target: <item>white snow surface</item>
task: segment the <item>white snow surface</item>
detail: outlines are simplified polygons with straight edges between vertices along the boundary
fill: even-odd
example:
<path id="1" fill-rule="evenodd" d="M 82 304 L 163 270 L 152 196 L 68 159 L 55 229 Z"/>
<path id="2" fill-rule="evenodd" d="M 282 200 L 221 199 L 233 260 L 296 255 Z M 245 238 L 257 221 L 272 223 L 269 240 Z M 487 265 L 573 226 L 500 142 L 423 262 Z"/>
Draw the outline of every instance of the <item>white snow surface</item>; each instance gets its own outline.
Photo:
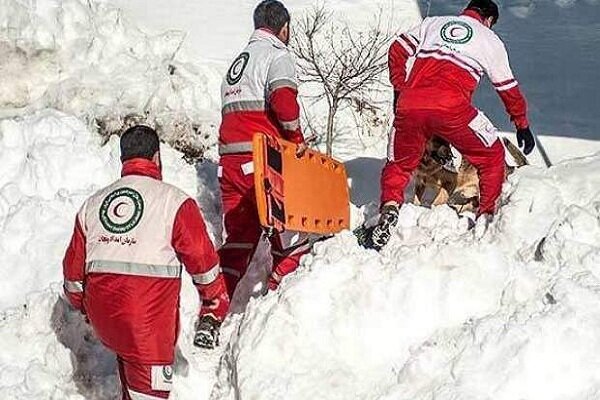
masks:
<path id="1" fill-rule="evenodd" d="M 537 157 L 533 165 L 518 170 L 504 187 L 501 210 L 489 227 L 481 219 L 473 231 L 446 206 L 425 209 L 405 204 L 392 242 L 380 253 L 360 248 L 349 231 L 316 245 L 297 272 L 285 278 L 278 291 L 260 296 L 270 260 L 262 247 L 234 298 L 233 311 L 222 328 L 222 346 L 211 352 L 192 347 L 193 325 L 199 301 L 188 276 L 184 278 L 181 305 L 182 323 L 175 373 L 174 399 L 487 399 L 600 399 L 600 173 L 600 150 L 597 142 L 545 137 L 541 139 L 556 166 L 545 170 Z M 0 58 L 0 267 L 3 278 L 0 287 L 0 399 L 116 399 L 119 391 L 115 357 L 99 343 L 83 318 L 62 299 L 62 257 L 72 231 L 75 214 L 84 199 L 119 176 L 118 141 L 113 137 L 103 147 L 90 118 L 144 111 L 146 100 L 157 89 L 151 113 L 174 117 L 169 121 L 202 121 L 209 127 L 218 123 L 218 83 L 222 62 L 238 51 L 215 41 L 209 44 L 211 63 L 183 52 L 171 61 L 173 39 L 182 33 L 148 36 L 129 23 L 129 18 L 107 4 L 72 0 L 17 1 L 0 0 L 0 53 L 10 56 Z M 378 193 L 379 170 L 385 150 L 385 138 L 373 136 L 350 143 L 339 151 L 351 175 L 353 227 L 374 215 Z M 185 163 L 177 152 L 163 145 L 164 178 L 198 199 L 214 242 L 221 243 L 220 201 L 214 160 L 193 166 Z M 221 27 L 223 2 L 201 2 L 208 30 Z M 340 0 L 333 3 L 353 19 L 366 1 Z M 187 75 L 160 83 L 170 62 Z M 243 1 L 231 20 L 242 21 L 254 3 Z M 230 28 L 245 35 L 239 45 L 246 39 L 245 24 Z M 398 2 L 407 11 L 412 2 Z M 194 65 L 180 60 L 195 59 Z"/>
<path id="2" fill-rule="evenodd" d="M 355 399 L 594 399 L 600 395 L 599 346 L 600 311 L 594 306 L 600 299 L 600 173 L 600 155 L 568 162 L 548 170 L 526 166 L 509 179 L 502 197 L 503 205 L 494 222 L 487 228 L 481 219 L 474 231 L 466 231 L 466 225 L 446 205 L 429 210 L 409 205 L 402 207 L 398 231 L 382 253 L 359 248 L 349 231 L 317 246 L 295 275 L 285 280 L 279 292 L 251 301 L 222 361 L 216 398 L 269 399 L 284 398 Z"/>
<path id="3" fill-rule="evenodd" d="M 549 170 L 527 166 L 512 177 L 504 189 L 502 211 L 487 230 L 482 220 L 473 232 L 446 206 L 429 210 L 407 205 L 402 209 L 399 230 L 382 254 L 359 248 L 350 231 L 317 245 L 296 274 L 285 279 L 279 291 L 251 299 L 245 311 L 231 315 L 223 329 L 223 345 L 214 352 L 199 351 L 191 346 L 192 326 L 198 299 L 187 278 L 182 297 L 183 323 L 173 399 L 279 398 L 370 399 L 470 398 L 475 399 L 568 399 L 593 398 L 600 394 L 599 353 L 600 314 L 597 310 L 600 248 L 600 155 L 566 162 Z M 2 272 L 5 277 L 0 334 L 5 349 L 0 356 L 0 397 L 26 399 L 112 399 L 118 394 L 114 357 L 97 342 L 87 324 L 61 300 L 61 257 L 71 232 L 73 217 L 84 197 L 119 175 L 116 140 L 100 148 L 95 137 L 74 117 L 50 109 L 26 117 L 2 121 L 0 125 L 0 164 L 11 166 L 2 187 Z M 214 165 L 208 162 L 195 168 L 181 161 L 176 152 L 164 147 L 165 178 L 200 198 L 212 235 L 220 236 Z M 354 213 L 370 215 L 374 207 L 367 205 Z"/>
<path id="4" fill-rule="evenodd" d="M 100 125 L 109 132 L 118 131 L 126 117 L 135 116 L 157 126 L 165 140 L 185 140 L 195 145 L 209 147 L 216 135 L 215 121 L 219 119 L 219 97 L 220 73 L 208 63 L 191 64 L 180 52 L 186 36 L 184 32 L 172 30 L 151 36 L 138 29 L 117 7 L 96 1 L 76 0 L 47 0 L 27 2 L 18 0 L 0 0 L 0 116 L 14 116 L 46 108 L 54 108 L 74 115 L 93 125 Z M 203 133 L 203 137 L 194 136 L 196 129 Z"/>

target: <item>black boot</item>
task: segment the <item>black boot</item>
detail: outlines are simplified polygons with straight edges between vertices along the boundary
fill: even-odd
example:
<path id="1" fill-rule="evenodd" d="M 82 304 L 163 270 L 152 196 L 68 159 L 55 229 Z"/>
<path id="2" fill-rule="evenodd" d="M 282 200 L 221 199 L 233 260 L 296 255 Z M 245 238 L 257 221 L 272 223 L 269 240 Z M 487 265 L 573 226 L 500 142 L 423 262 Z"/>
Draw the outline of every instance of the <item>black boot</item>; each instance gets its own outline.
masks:
<path id="1" fill-rule="evenodd" d="M 365 248 L 374 249 L 378 251 L 386 245 L 391 236 L 391 229 L 397 225 L 399 216 L 399 206 L 395 205 L 386 205 L 382 207 L 380 216 L 377 225 L 369 228 L 363 227 L 360 228 L 355 231 L 359 244 Z"/>
<path id="2" fill-rule="evenodd" d="M 194 345 L 201 348 L 212 349 L 219 345 L 219 331 L 221 323 L 217 319 L 210 315 L 205 315 L 200 317 L 196 325 L 196 330 L 194 340 Z"/>

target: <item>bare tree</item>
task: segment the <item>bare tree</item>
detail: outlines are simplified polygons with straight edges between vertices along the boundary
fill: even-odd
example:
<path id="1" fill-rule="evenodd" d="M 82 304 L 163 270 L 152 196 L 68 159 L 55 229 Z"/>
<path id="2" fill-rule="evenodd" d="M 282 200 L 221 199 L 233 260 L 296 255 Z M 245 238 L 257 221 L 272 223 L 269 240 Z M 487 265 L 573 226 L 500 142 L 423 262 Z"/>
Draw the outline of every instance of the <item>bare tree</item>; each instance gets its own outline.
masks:
<path id="1" fill-rule="evenodd" d="M 305 83 L 318 83 L 323 90 L 316 96 L 317 100 L 325 98 L 328 105 L 328 112 L 326 130 L 326 150 L 328 155 L 332 154 L 335 118 L 342 105 L 352 106 L 358 113 L 378 107 L 373 101 L 371 96 L 381 82 L 381 74 L 387 67 L 387 47 L 391 38 L 390 30 L 382 28 L 382 9 L 378 14 L 374 22 L 367 30 L 361 31 L 354 30 L 346 23 L 334 20 L 332 12 L 328 11 L 324 5 L 318 5 L 307 11 L 293 27 L 291 47 L 298 60 L 300 82 Z"/>

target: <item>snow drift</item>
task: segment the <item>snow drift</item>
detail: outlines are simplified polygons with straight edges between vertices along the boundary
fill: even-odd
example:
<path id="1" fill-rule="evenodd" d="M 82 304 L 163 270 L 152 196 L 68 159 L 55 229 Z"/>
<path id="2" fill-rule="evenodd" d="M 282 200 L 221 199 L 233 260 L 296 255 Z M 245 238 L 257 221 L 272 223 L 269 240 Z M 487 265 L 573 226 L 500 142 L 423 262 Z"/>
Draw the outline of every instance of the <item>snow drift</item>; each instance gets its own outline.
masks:
<path id="1" fill-rule="evenodd" d="M 0 356 L 0 399 L 113 399 L 119 391 L 115 357 L 99 343 L 79 313 L 73 310 L 62 297 L 62 258 L 73 228 L 75 214 L 85 199 L 96 190 L 118 178 L 120 173 L 118 141 L 115 136 L 104 146 L 100 147 L 100 137 L 89 131 L 78 118 L 53 110 L 46 110 L 22 117 L 0 121 L 0 163 L 3 167 L 0 184 L 0 273 L 3 277 L 0 287 L 0 336 L 4 349 Z M 164 178 L 193 196 L 206 197 L 215 186 L 203 185 L 197 190 L 199 178 L 194 167 L 184 162 L 180 153 L 163 146 Z M 182 335 L 189 344 L 180 346 L 181 360 L 185 359 L 183 352 L 191 352 L 191 332 L 197 309 L 197 295 L 190 281 L 185 279 L 182 300 Z M 216 208 L 209 207 L 204 211 L 210 225 L 219 219 Z M 207 381 L 197 371 L 193 379 Z M 204 386 L 196 385 L 196 394 Z M 213 205 L 220 200 L 216 196 Z"/>
<path id="2" fill-rule="evenodd" d="M 284 281 L 279 291 L 251 301 L 221 361 L 219 382 L 213 398 L 266 399 L 351 399 L 516 399 L 569 399 L 596 398 L 600 393 L 599 355 L 600 301 L 600 161 L 599 155 L 562 164 L 547 171 L 529 166 L 519 171 L 506 185 L 499 215 L 487 229 L 481 219 L 474 231 L 467 231 L 465 223 L 445 206 L 428 210 L 408 205 L 402 208 L 397 234 L 381 253 L 359 248 L 352 234 L 346 232 L 316 247 L 313 255 L 305 258 L 301 270 Z"/>
<path id="3" fill-rule="evenodd" d="M 255 260 L 253 281 L 245 283 L 234 313 L 223 328 L 223 345 L 214 352 L 199 351 L 190 344 L 197 303 L 195 291 L 186 277 L 182 297 L 182 326 L 173 397 L 180 399 L 268 399 L 273 398 L 382 399 L 470 398 L 475 399 L 576 399 L 600 396 L 599 357 L 600 313 L 597 309 L 600 273 L 600 155 L 567 162 L 548 170 L 528 166 L 513 175 L 504 189 L 502 211 L 487 229 L 482 221 L 473 232 L 447 206 L 427 210 L 409 205 L 402 208 L 400 225 L 389 246 L 380 253 L 360 248 L 349 231 L 316 246 L 297 273 L 285 279 L 279 291 L 251 299 L 246 309 L 242 306 L 268 261 L 260 257 Z M 0 397 L 26 399 L 113 399 L 118 391 L 114 356 L 100 345 L 85 322 L 61 298 L 61 260 L 79 203 L 99 186 L 119 176 L 116 140 L 100 148 L 96 136 L 75 118 L 50 110 L 0 123 L 0 164 L 9 167 L 0 187 L 3 261 L 2 319 L 0 337 L 5 346 L 0 358 Z M 165 179 L 196 195 L 202 202 L 210 231 L 219 242 L 220 228 L 214 164 L 206 163 L 195 168 L 184 163 L 176 152 L 164 147 Z M 369 216 L 375 207 L 368 203 L 354 213 Z"/>
<path id="4" fill-rule="evenodd" d="M 0 270 L 1 276 L 12 276 L 0 282 L 0 305 L 1 309 L 21 303 L 29 292 L 45 288 L 49 282 L 57 280 L 61 273 L 60 266 L 48 260 L 61 260 L 63 249 L 56 243 L 64 240 L 64 234 L 73 228 L 73 218 L 85 196 L 111 180 L 110 169 L 117 170 L 118 157 L 111 158 L 109 147 L 100 149 L 100 137 L 92 136 L 78 119 L 50 111 L 45 111 L 20 119 L 0 121 L 0 160 L 2 167 L 0 186 Z"/>
<path id="5" fill-rule="evenodd" d="M 24 2 L 16 0 L 0 0 L 0 106 L 3 114 L 14 115 L 46 108 L 53 108 L 77 116 L 92 125 L 97 125 L 107 134 L 118 131 L 126 119 L 144 120 L 156 125 L 163 138 L 173 143 L 183 142 L 201 148 L 207 148 L 216 140 L 214 123 L 218 118 L 220 73 L 206 64 L 191 65 L 178 51 L 187 35 L 180 31 L 169 31 L 161 35 L 149 36 L 140 30 L 122 15 L 120 10 L 111 5 L 81 0 L 54 0 L 39 2 Z"/>

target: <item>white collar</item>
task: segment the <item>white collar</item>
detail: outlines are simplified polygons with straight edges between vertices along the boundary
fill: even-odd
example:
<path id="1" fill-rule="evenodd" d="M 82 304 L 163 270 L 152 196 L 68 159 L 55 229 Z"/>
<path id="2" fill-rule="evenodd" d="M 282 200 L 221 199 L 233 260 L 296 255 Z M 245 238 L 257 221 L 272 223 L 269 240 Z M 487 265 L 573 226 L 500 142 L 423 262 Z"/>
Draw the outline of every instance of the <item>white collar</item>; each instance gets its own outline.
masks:
<path id="1" fill-rule="evenodd" d="M 252 43 L 252 42 L 262 40 L 270 42 L 274 46 L 282 49 L 286 49 L 287 47 L 282 41 L 269 31 L 262 29 L 256 29 L 251 36 L 249 42 Z"/>

